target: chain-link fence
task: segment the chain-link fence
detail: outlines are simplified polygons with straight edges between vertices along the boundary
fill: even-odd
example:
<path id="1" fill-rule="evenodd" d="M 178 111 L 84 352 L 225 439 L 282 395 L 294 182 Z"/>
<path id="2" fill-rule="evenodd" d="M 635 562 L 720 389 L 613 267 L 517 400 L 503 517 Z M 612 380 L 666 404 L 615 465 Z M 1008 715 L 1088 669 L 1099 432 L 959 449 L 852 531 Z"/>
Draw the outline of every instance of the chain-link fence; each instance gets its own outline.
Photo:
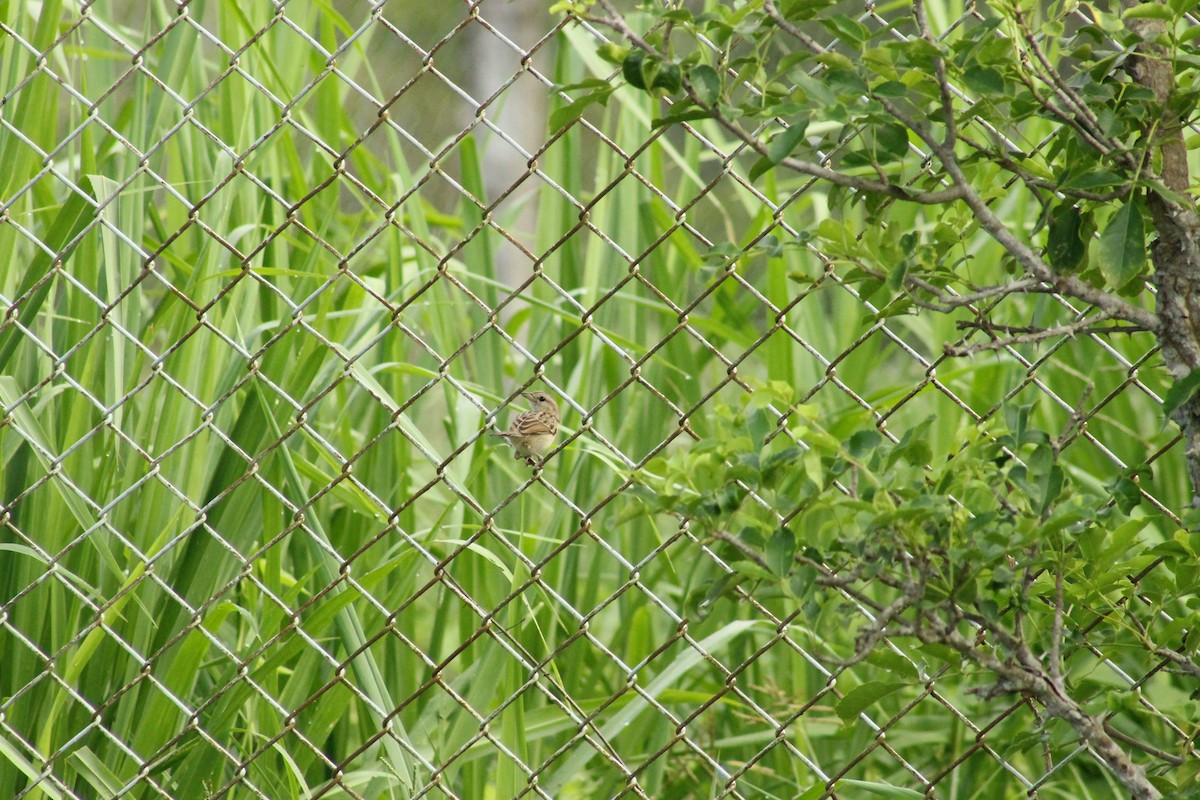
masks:
<path id="1" fill-rule="evenodd" d="M 3 5 L 0 385 L 3 492 L 0 520 L 0 797 L 198 797 L 931 797 L 1121 796 L 1093 753 L 1028 699 L 972 695 L 952 662 L 927 647 L 885 639 L 872 658 L 853 662 L 833 642 L 879 613 L 864 596 L 851 620 L 733 581 L 735 555 L 678 515 L 639 513 L 641 479 L 696 443 L 722 437 L 751 394 L 771 386 L 770 428 L 789 437 L 799 409 L 811 409 L 847 439 L 864 425 L 894 443 L 916 429 L 937 455 L 953 449 L 966 431 L 1037 418 L 1080 481 L 1103 486 L 1136 468 L 1143 505 L 1170 517 L 1189 497 L 1174 429 L 1161 422 L 1165 378 L 1149 333 L 1010 343 L 956 360 L 943 347 L 982 342 L 990 329 L 1086 318 L 1090 310 L 1051 292 L 965 303 L 943 318 L 896 314 L 831 251 L 787 247 L 828 217 L 828 188 L 749 177 L 757 156 L 702 125 L 652 127 L 657 102 L 631 94 L 553 117 L 613 72 L 594 52 L 610 31 L 530 3 L 44 3 Z M 1164 659 L 1122 661 L 1106 649 L 1115 621 L 1081 612 L 1067 619 L 1086 681 L 1129 688 L 1130 707 L 1110 709 L 1114 729 L 1146 751 L 1191 760 L 1194 731 L 1172 711 L 1190 692 Z M 563 428 L 543 469 L 530 470 L 487 433 L 505 427 L 531 388 L 559 397 Z M 906 12 L 867 7 L 855 19 L 900 38 Z M 945 10 L 944 31 L 979 23 L 971 7 Z M 1130 585 L 1152 584 L 1153 562 Z M 782 525 L 796 512 L 770 508 Z"/>

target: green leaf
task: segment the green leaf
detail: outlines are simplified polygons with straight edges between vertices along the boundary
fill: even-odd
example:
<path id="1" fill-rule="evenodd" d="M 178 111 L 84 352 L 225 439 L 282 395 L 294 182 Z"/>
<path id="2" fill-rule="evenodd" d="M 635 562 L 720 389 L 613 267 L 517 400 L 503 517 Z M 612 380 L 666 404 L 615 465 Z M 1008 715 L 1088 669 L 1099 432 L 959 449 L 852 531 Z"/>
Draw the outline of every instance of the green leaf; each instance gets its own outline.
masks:
<path id="1" fill-rule="evenodd" d="M 1140 275 L 1146 262 L 1144 221 L 1139 203 L 1131 199 L 1116 212 L 1099 238 L 1096 262 L 1109 287 L 1118 290 Z"/>
<path id="2" fill-rule="evenodd" d="M 955 650 L 949 646 L 938 643 L 920 644 L 917 649 L 934 661 L 950 667 L 961 667 L 962 661 L 961 655 Z"/>
<path id="3" fill-rule="evenodd" d="M 1073 203 L 1065 201 L 1055 207 L 1050 214 L 1047 250 L 1047 257 L 1052 267 L 1061 272 L 1072 272 L 1080 265 L 1087 251 L 1086 241 L 1083 237 L 1084 225 L 1083 215 Z"/>
<path id="4" fill-rule="evenodd" d="M 678 64 L 665 62 L 651 53 L 639 49 L 630 51 L 622 62 L 622 75 L 631 86 L 645 91 L 662 90 L 669 94 L 677 93 L 682 87 L 682 70 Z"/>
<path id="5" fill-rule="evenodd" d="M 663 13 L 660 20 L 688 24 L 693 23 L 694 19 L 692 12 L 687 9 L 677 9 Z"/>
<path id="6" fill-rule="evenodd" d="M 862 45 L 870 36 L 870 31 L 866 26 L 854 19 L 844 14 L 834 14 L 820 20 L 821 24 L 833 35 L 843 42 L 860 50 Z"/>
<path id="7" fill-rule="evenodd" d="M 1141 4 L 1125 10 L 1122 14 L 1123 19 L 1135 19 L 1139 18 L 1148 19 L 1157 19 L 1166 21 L 1170 21 L 1174 19 L 1174 14 L 1169 8 L 1162 4 L 1155 2 L 1150 2 Z"/>
<path id="8" fill-rule="evenodd" d="M 870 129 L 873 136 L 875 159 L 881 163 L 890 163 L 904 159 L 909 154 L 909 141 L 908 130 L 905 126 L 898 124 L 879 124 Z"/>
<path id="9" fill-rule="evenodd" d="M 917 70 L 926 78 L 934 72 L 935 59 L 946 56 L 945 49 L 923 38 L 917 37 L 906 41 L 889 43 L 889 47 L 895 49 L 899 57 L 899 64 L 907 66 Z"/>
<path id="10" fill-rule="evenodd" d="M 1193 398 L 1200 389 L 1200 369 L 1195 369 L 1183 378 L 1175 382 L 1166 393 L 1162 403 L 1164 414 L 1169 419 L 1175 411 Z"/>
<path id="11" fill-rule="evenodd" d="M 763 621 L 735 621 L 727 624 L 701 641 L 697 647 L 686 649 L 638 691 L 631 702 L 607 718 L 597 733 L 606 740 L 610 740 L 635 723 L 639 715 L 653 716 L 657 698 L 664 692 L 678 688 L 688 675 L 694 675 L 696 670 L 704 665 L 704 660 L 712 658 L 741 637 L 758 631 L 766 633 L 770 627 Z M 576 748 L 541 785 L 549 796 L 561 796 L 563 787 L 570 781 L 578 780 L 598 750 L 594 748 Z"/>
<path id="12" fill-rule="evenodd" d="M 698 107 L 689 101 L 684 101 L 672 106 L 670 112 L 663 116 L 655 118 L 652 122 L 652 128 L 657 128 L 669 125 L 702 119 L 708 119 L 714 117 L 712 111 Z"/>
<path id="13" fill-rule="evenodd" d="M 867 662 L 874 666 L 892 673 L 897 676 L 903 677 L 911 681 L 917 681 L 920 677 L 918 669 L 909 658 L 891 650 L 882 649 L 873 651 L 867 657 Z"/>
<path id="14" fill-rule="evenodd" d="M 883 437 L 875 428 L 867 428 L 853 433 L 847 442 L 847 450 L 854 458 L 861 458 L 875 450 L 881 444 Z"/>
<path id="15" fill-rule="evenodd" d="M 776 428 L 777 418 L 774 414 L 768 415 L 759 408 L 755 408 L 746 416 L 746 429 L 749 434 L 755 450 L 761 450 L 765 443 L 766 437 Z"/>
<path id="16" fill-rule="evenodd" d="M 774 573 L 762 567 L 756 562 L 748 560 L 738 560 L 729 563 L 730 568 L 741 575 L 759 580 L 771 581 L 775 581 L 777 577 Z"/>
<path id="17" fill-rule="evenodd" d="M 843 722 L 850 722 L 868 708 L 884 698 L 906 687 L 906 683 L 871 681 L 863 684 L 849 691 L 837 704 L 836 711 Z"/>
<path id="18" fill-rule="evenodd" d="M 877 160 L 871 153 L 864 150 L 857 150 L 846 153 L 841 160 L 841 167 L 844 169 L 851 169 L 870 166 L 877 163 Z"/>
<path id="19" fill-rule="evenodd" d="M 889 461 L 893 463 L 897 457 L 903 459 L 913 466 L 923 467 L 929 464 L 933 457 L 932 449 L 927 440 L 927 432 L 935 417 L 929 416 L 924 420 L 906 431 L 889 456 Z"/>
<path id="20" fill-rule="evenodd" d="M 775 163 L 766 157 L 760 157 L 751 167 L 748 172 L 748 179 L 752 182 L 762 175 L 770 171 L 775 167 Z"/>
<path id="21" fill-rule="evenodd" d="M 899 260 L 894 268 L 889 274 L 886 284 L 892 291 L 897 292 L 903 287 L 905 278 L 907 274 L 910 262 L 908 258 L 904 258 Z"/>
<path id="22" fill-rule="evenodd" d="M 784 17 L 789 20 L 812 19 L 822 10 L 836 4 L 837 0 L 784 0 L 779 6 Z"/>
<path id="23" fill-rule="evenodd" d="M 789 578 L 787 585 L 793 596 L 797 598 L 804 598 L 814 591 L 817 574 L 815 567 L 804 565 L 800 565 L 793 570 Z"/>
<path id="24" fill-rule="evenodd" d="M 124 783 L 91 748 L 84 746 L 69 755 L 69 759 L 78 770 L 80 774 L 95 791 L 100 796 L 116 797 L 119 793 Z"/>
<path id="25" fill-rule="evenodd" d="M 568 84 L 555 85 L 552 90 L 556 92 L 567 92 L 585 89 L 592 91 L 599 90 L 610 86 L 609 82 L 603 79 L 596 78 L 592 78 Z"/>
<path id="26" fill-rule="evenodd" d="M 1127 182 L 1123 177 L 1113 172 L 1105 170 L 1096 170 L 1075 175 L 1071 174 L 1064 177 L 1059 184 L 1060 190 L 1096 191 L 1094 190 L 1109 188 L 1123 185 Z"/>
<path id="27" fill-rule="evenodd" d="M 877 84 L 871 89 L 872 96 L 879 97 L 884 97 L 893 99 L 907 97 L 910 91 L 908 86 L 902 82 L 893 80 L 888 80 Z"/>
<path id="28" fill-rule="evenodd" d="M 1058 498 L 1062 492 L 1065 482 L 1065 477 L 1062 469 L 1054 464 L 1043 477 L 1041 483 L 1042 497 L 1041 495 L 1038 511 L 1039 515 L 1044 515 L 1050 507 Z"/>
<path id="29" fill-rule="evenodd" d="M 795 562 L 796 543 L 794 533 L 785 526 L 780 526 L 768 541 L 765 553 L 767 563 L 773 573 L 779 576 L 785 576 L 791 571 Z"/>
<path id="30" fill-rule="evenodd" d="M 8 417 L 4 419 L 5 427 L 18 431 L 18 435 L 35 446 L 34 450 L 47 475 L 54 474 L 51 457 L 56 451 L 51 433 L 44 427 L 42 418 L 32 411 L 29 404 L 21 401 L 23 393 L 16 379 L 9 375 L 0 375 L 0 408 L 9 408 Z M 56 480 L 50 482 L 82 530 L 91 530 L 97 523 L 92 506 L 85 502 L 68 482 Z M 115 578 L 124 579 L 123 570 L 109 550 L 105 538 L 90 536 L 86 539 L 100 551 Z"/>
<path id="31" fill-rule="evenodd" d="M 43 777 L 38 766 L 28 760 L 23 753 L 22 749 L 11 743 L 6 735 L 0 735 L 0 754 L 6 762 L 12 764 L 17 770 L 25 775 L 32 781 L 38 781 Z M 39 789 L 52 800 L 61 800 L 64 795 L 47 781 L 43 781 Z"/>
<path id="32" fill-rule="evenodd" d="M 773 165 L 778 163 L 791 154 L 797 144 L 802 140 L 808 125 L 808 119 L 800 119 L 792 122 L 789 128 L 774 137 L 768 145 L 767 156 Z"/>
<path id="33" fill-rule="evenodd" d="M 567 105 L 554 111 L 550 116 L 548 123 L 549 131 L 556 132 L 579 119 L 589 106 L 595 104 L 606 105 L 613 87 L 606 87 L 599 90 L 580 97 Z"/>
<path id="34" fill-rule="evenodd" d="M 610 42 L 600 46 L 597 50 L 597 54 L 604 60 L 615 65 L 622 66 L 630 54 L 630 48 L 622 46 Z"/>
<path id="35" fill-rule="evenodd" d="M 1110 488 L 1118 508 L 1125 514 L 1131 513 L 1140 503 L 1142 499 L 1142 494 L 1136 482 L 1126 475 L 1116 481 Z"/>
<path id="36" fill-rule="evenodd" d="M 834 68 L 829 69 L 826 75 L 826 82 L 843 95 L 848 95 L 854 98 L 867 94 L 869 90 L 866 83 L 857 72 L 852 69 Z"/>
<path id="37" fill-rule="evenodd" d="M 702 64 L 689 69 L 688 78 L 697 100 L 705 105 L 712 106 L 716 104 L 720 97 L 721 89 L 721 83 L 718 75 L 714 69 L 707 65 Z"/>
<path id="38" fill-rule="evenodd" d="M 623 77 L 628 83 L 636 88 L 643 90 L 647 89 L 643 74 L 643 66 L 646 59 L 646 53 L 639 49 L 629 51 L 621 63 Z"/>
<path id="39" fill-rule="evenodd" d="M 78 241 L 78 234 L 96 219 L 97 211 L 93 188 L 89 179 L 85 175 L 76 182 L 80 192 L 71 191 L 41 238 L 45 247 L 37 249 L 35 254 L 24 268 L 14 296 L 22 299 L 16 304 L 16 310 L 22 320 L 34 320 L 54 284 L 53 280 L 46 280 L 37 285 L 56 263 L 66 263 Z M 0 337 L 0 371 L 2 371 L 24 336 L 16 325 L 5 325 Z M 17 265 L 5 265 L 15 270 Z"/>
<path id="40" fill-rule="evenodd" d="M 1005 82 L 1002 74 L 993 68 L 974 65 L 963 71 L 963 83 L 974 92 L 981 95 L 998 95 L 1005 92 Z"/>
<path id="41" fill-rule="evenodd" d="M 651 82 L 651 89 L 660 89 L 669 94 L 677 94 L 682 88 L 682 70 L 678 64 L 660 62 L 658 69 Z"/>

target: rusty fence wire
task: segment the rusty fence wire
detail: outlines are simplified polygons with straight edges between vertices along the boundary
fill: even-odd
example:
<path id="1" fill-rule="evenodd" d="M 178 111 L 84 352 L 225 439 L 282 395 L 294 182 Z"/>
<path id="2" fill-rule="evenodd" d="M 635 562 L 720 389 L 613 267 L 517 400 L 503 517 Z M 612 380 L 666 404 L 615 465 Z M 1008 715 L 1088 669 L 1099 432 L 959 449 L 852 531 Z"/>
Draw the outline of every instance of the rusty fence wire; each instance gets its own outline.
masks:
<path id="1" fill-rule="evenodd" d="M 1170 516 L 1189 496 L 1175 434 L 1158 411 L 1166 388 L 1151 336 L 1082 337 L 949 359 L 943 347 L 983 337 L 960 318 L 889 316 L 829 252 L 781 249 L 827 217 L 827 188 L 749 179 L 754 156 L 705 126 L 652 127 L 655 103 L 629 92 L 559 128 L 546 120 L 613 72 L 594 52 L 613 33 L 522 0 L 464 2 L 44 2 L 1 5 L 0 160 L 0 455 L 0 796 L 25 798 L 538 797 L 1029 797 L 1121 796 L 1089 751 L 1027 701 L 983 700 L 940 679 L 949 669 L 903 640 L 850 667 L 820 643 L 871 618 L 826 618 L 744 587 L 711 602 L 706 590 L 734 570 L 729 555 L 678 518 L 634 513 L 639 473 L 714 435 L 753 392 L 772 386 L 793 405 L 767 405 L 779 431 L 801 405 L 831 420 L 864 420 L 894 442 L 931 415 L 930 444 L 948 447 L 965 427 L 999 425 L 1021 407 L 1054 432 L 1080 478 L 1103 484 L 1141 464 L 1143 503 Z M 1189 694 L 1162 662 L 1117 662 L 1097 645 L 1088 679 L 1129 688 L 1160 749 L 1192 755 L 1191 732 L 1169 712 Z M 530 470 L 492 439 L 536 387 L 560 397 L 564 428 L 543 469 Z M 1001 325 L 1085 318 L 1090 309 L 1050 293 L 965 309 Z M 880 687 L 878 701 L 845 719 L 833 709 L 860 687 Z M 863 25 L 885 30 L 907 11 L 852 10 Z M 948 9 L 947 30 L 980 22 L 974 6 Z M 1084 643 L 1109 635 L 1103 624 L 1073 631 Z"/>

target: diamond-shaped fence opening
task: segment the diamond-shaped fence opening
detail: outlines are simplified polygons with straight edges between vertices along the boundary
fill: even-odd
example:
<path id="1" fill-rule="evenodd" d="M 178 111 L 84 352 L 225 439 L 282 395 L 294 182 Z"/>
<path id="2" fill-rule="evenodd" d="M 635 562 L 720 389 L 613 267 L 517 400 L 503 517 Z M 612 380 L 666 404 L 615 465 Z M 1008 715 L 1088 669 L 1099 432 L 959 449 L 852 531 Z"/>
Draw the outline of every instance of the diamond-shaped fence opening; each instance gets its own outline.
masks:
<path id="1" fill-rule="evenodd" d="M 659 102 L 616 94 L 567 118 L 558 112 L 617 71 L 594 53 L 620 31 L 528 1 L 467 3 L 17 4 L 2 27 L 0 121 L 0 408 L 0 796 L 28 798 L 643 797 L 1122 796 L 1098 752 L 1062 715 L 965 670 L 955 652 L 893 633 L 888 588 L 841 581 L 830 528 L 855 524 L 837 505 L 812 507 L 815 483 L 778 477 L 838 469 L 823 490 L 869 505 L 860 465 L 824 463 L 815 436 L 861 454 L 884 442 L 940 480 L 937 462 L 982 436 L 1006 443 L 1002 461 L 1029 458 L 1018 432 L 1035 419 L 1077 484 L 1136 494 L 1147 512 L 1175 520 L 1189 494 L 1176 430 L 1160 421 L 1169 385 L 1152 335 L 1131 330 L 1022 342 L 1031 324 L 1073 326 L 1098 311 L 1042 286 L 1033 296 L 976 292 L 964 281 L 922 287 L 944 314 L 910 315 L 900 298 L 836 244 L 894 234 L 830 214 L 830 190 L 810 180 L 762 179 L 759 155 L 712 124 L 653 125 Z M 1175 767 L 1195 758 L 1194 663 L 1185 650 L 1135 645 L 1187 638 L 1188 574 L 1147 556 L 1121 586 L 1063 614 L 1073 687 L 1088 701 L 1117 686 L 1123 703 L 1087 707 L 1114 742 Z M 557 397 L 562 423 L 548 460 L 532 470 L 498 439 L 537 388 Z M 921 36 L 911 14 L 867 5 L 852 24 L 894 43 Z M 986 22 L 974 6 L 938 24 L 945 36 Z M 963 116 L 965 136 L 999 136 L 985 116 Z M 1079 530 L 1099 581 L 1109 555 Z M 934 505 L 965 518 L 972 498 L 944 495 Z M 957 633 L 986 641 L 983 621 L 963 616 Z M 803 601 L 802 582 L 821 586 L 830 602 Z M 841 157 L 857 140 L 848 130 L 825 156 Z M 911 144 L 908 157 L 932 170 L 926 152 Z M 792 122 L 774 118 L 762 132 L 784 133 Z M 1028 576 L 1053 598 L 1053 576 Z M 646 511 L 652 493 L 679 503 Z M 993 257 L 973 240 L 966 261 Z"/>

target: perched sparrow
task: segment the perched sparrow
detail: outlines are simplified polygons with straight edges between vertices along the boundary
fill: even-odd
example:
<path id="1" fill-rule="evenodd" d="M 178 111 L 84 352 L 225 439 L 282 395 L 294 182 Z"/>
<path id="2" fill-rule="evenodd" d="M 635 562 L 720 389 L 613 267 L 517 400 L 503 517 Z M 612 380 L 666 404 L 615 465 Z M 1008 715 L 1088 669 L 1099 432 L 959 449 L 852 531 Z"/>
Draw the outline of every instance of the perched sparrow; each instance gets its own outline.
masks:
<path id="1" fill-rule="evenodd" d="M 530 401 L 533 409 L 519 414 L 513 419 L 509 430 L 495 435 L 505 438 L 514 450 L 514 458 L 525 461 L 529 466 L 535 466 L 541 463 L 541 457 L 552 448 L 561 418 L 556 402 L 550 395 L 542 391 L 522 392 L 523 397 Z"/>

